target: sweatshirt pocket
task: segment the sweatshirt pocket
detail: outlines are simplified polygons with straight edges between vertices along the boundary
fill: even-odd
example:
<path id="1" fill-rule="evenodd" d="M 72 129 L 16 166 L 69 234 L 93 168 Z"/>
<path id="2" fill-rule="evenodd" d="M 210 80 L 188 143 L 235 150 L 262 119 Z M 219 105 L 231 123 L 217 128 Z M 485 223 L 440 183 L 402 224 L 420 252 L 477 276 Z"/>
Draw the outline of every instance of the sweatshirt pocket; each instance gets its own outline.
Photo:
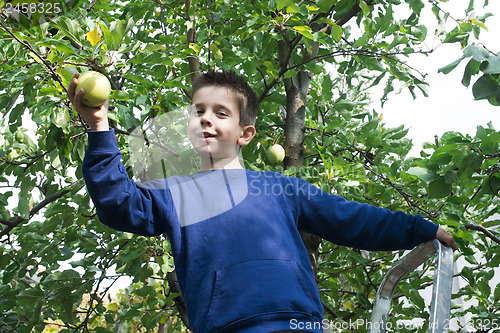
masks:
<path id="1" fill-rule="evenodd" d="M 314 286 L 307 286 L 304 281 L 307 281 L 306 274 L 295 261 L 287 260 L 252 260 L 238 263 L 216 271 L 215 284 L 206 322 L 214 330 L 262 315 L 271 314 L 299 313 L 311 315 L 315 312 L 312 300 Z"/>

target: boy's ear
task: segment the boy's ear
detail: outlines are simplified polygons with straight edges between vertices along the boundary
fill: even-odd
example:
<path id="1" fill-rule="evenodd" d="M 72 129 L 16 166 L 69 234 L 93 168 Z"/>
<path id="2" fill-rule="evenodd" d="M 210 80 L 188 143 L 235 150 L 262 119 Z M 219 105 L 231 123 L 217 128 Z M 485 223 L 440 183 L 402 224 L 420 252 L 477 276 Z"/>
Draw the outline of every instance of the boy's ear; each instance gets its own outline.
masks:
<path id="1" fill-rule="evenodd" d="M 249 144 L 252 139 L 255 135 L 256 131 L 255 127 L 252 125 L 242 126 L 242 130 L 239 140 L 238 138 L 238 143 L 240 146 L 244 146 Z"/>

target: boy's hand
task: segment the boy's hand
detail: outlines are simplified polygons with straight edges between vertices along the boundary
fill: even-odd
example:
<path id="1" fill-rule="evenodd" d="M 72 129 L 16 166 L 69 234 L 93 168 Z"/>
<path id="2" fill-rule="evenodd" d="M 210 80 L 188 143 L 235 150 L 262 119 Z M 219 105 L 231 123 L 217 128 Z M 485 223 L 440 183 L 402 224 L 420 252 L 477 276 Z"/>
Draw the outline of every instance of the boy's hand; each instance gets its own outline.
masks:
<path id="1" fill-rule="evenodd" d="M 105 131 L 109 130 L 109 125 L 107 116 L 109 99 L 102 105 L 98 107 L 89 107 L 83 104 L 81 100 L 84 93 L 83 89 L 77 92 L 75 90 L 80 74 L 76 73 L 70 83 L 68 90 L 68 97 L 74 108 L 89 125 L 91 131 Z"/>
<path id="2" fill-rule="evenodd" d="M 444 229 L 440 227 L 439 227 L 436 234 L 436 239 L 437 239 L 442 243 L 450 247 L 455 251 L 457 249 L 457 245 L 451 233 Z"/>

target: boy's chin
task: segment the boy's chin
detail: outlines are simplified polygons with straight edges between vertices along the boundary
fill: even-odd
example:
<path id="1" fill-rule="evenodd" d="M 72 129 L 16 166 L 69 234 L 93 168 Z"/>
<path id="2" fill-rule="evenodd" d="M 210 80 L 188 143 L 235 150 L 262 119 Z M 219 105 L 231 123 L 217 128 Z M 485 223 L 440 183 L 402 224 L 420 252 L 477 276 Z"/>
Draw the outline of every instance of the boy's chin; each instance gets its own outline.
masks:
<path id="1" fill-rule="evenodd" d="M 228 143 L 212 143 L 208 145 L 194 146 L 195 151 L 199 154 L 201 158 L 214 159 L 231 159 L 237 157 L 239 150 L 237 145 Z"/>
<path id="2" fill-rule="evenodd" d="M 194 145 L 194 149 L 199 153 L 221 154 L 224 155 L 238 153 L 239 149 L 239 146 L 233 143 L 223 142 L 211 142 L 209 143 L 203 143 L 198 145 Z"/>

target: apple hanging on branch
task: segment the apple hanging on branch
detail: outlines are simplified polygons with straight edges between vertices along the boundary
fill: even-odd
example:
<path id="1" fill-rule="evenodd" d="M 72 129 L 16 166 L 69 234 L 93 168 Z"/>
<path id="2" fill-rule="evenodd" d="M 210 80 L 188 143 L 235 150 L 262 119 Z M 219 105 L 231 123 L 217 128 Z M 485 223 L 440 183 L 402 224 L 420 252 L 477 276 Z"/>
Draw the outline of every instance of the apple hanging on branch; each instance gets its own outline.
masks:
<path id="1" fill-rule="evenodd" d="M 96 107 L 102 105 L 109 97 L 111 90 L 111 86 L 109 81 L 107 77 L 99 72 L 93 71 L 88 71 L 81 74 L 78 78 L 78 83 L 75 89 L 75 93 L 76 92 L 83 88 L 84 89 L 84 93 L 82 97 L 82 103 L 87 106 L 92 107 Z"/>
<path id="2" fill-rule="evenodd" d="M 279 163 L 283 161 L 285 157 L 285 151 L 283 147 L 279 144 L 275 144 L 269 148 L 267 152 L 267 157 L 270 162 L 274 164 L 275 164 Z"/>

